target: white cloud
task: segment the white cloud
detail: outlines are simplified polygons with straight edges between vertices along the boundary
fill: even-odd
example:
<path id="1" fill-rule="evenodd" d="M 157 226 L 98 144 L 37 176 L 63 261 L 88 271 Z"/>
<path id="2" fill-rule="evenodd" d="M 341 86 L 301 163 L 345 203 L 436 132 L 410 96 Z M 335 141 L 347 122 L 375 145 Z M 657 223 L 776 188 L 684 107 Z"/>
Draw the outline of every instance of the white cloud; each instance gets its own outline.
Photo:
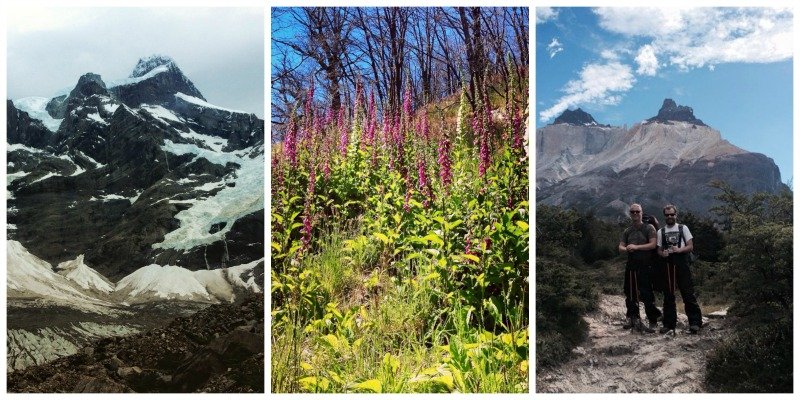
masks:
<path id="1" fill-rule="evenodd" d="M 553 19 L 557 18 L 559 12 L 550 7 L 536 7 L 536 24 L 543 23 Z"/>
<path id="2" fill-rule="evenodd" d="M 554 37 L 551 42 L 547 47 L 550 57 L 551 58 L 552 58 L 558 53 L 562 51 L 563 51 L 563 45 L 559 42 L 557 38 Z"/>
<path id="3" fill-rule="evenodd" d="M 605 49 L 601 51 L 600 56 L 604 59 L 613 61 L 617 61 L 620 59 L 620 55 L 616 52 L 612 50 L 608 49 Z"/>
<path id="4" fill-rule="evenodd" d="M 610 7 L 594 9 L 595 14 L 599 16 L 599 25 L 607 30 L 629 36 L 638 36 L 667 35 L 684 29 L 685 25 L 683 18 L 685 12 L 692 12 L 692 9 L 670 8 L 628 8 Z"/>
<path id="5" fill-rule="evenodd" d="M 616 62 L 612 62 L 605 64 L 588 64 L 581 70 L 579 79 L 569 81 L 562 90 L 565 94 L 551 107 L 539 113 L 540 121 L 547 121 L 553 118 L 568 108 L 586 103 L 605 105 L 617 105 L 622 99 L 621 93 L 631 89 L 636 80 L 629 66 Z"/>
<path id="6" fill-rule="evenodd" d="M 599 25 L 609 31 L 632 37 L 636 36 L 651 39 L 650 44 L 654 50 L 653 56 L 684 70 L 725 63 L 739 62 L 748 63 L 768 63 L 792 59 L 793 14 L 791 9 L 755 8 L 603 8 L 594 10 L 599 18 Z M 647 74 L 650 64 L 639 62 L 651 58 L 640 51 L 637 61 L 640 70 Z"/>
<path id="7" fill-rule="evenodd" d="M 641 75 L 654 76 L 658 69 L 658 61 L 655 50 L 652 45 L 647 44 L 641 47 L 635 59 L 638 67 L 636 72 Z"/>

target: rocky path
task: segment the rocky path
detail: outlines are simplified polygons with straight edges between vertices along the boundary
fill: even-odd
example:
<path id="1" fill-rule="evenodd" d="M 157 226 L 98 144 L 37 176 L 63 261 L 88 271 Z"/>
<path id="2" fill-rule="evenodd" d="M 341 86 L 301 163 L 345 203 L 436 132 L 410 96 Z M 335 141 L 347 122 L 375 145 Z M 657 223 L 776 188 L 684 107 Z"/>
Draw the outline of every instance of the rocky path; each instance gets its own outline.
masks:
<path id="1" fill-rule="evenodd" d="M 692 392 L 704 392 L 705 362 L 706 354 L 729 334 L 722 313 L 716 313 L 709 318 L 704 317 L 704 327 L 699 335 L 691 335 L 682 331 L 688 326 L 686 316 L 680 312 L 682 307 L 679 303 L 678 326 L 675 335 L 649 334 L 634 332 L 622 328 L 625 312 L 623 296 L 601 295 L 598 310 L 583 318 L 589 323 L 588 339 L 579 347 L 573 349 L 573 359 L 556 369 L 538 371 L 536 390 L 541 393 L 566 392 L 576 393 L 585 392 L 643 392 L 647 393 Z"/>

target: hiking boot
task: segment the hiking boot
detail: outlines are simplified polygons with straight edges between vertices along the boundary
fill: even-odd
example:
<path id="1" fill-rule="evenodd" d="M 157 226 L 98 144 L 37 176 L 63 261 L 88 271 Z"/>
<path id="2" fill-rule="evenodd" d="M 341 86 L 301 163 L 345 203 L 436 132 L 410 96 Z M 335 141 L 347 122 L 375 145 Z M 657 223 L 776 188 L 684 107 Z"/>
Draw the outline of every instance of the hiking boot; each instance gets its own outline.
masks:
<path id="1" fill-rule="evenodd" d="M 634 318 L 626 318 L 625 322 L 623 324 L 622 328 L 626 330 L 631 329 L 635 326 L 634 322 Z"/>
<path id="2" fill-rule="evenodd" d="M 692 334 L 698 334 L 700 330 L 700 327 L 697 325 L 690 325 L 689 329 L 689 333 Z"/>
<path id="3" fill-rule="evenodd" d="M 665 326 L 659 329 L 659 331 L 660 334 L 664 334 L 671 333 L 673 336 L 675 333 L 675 328 L 670 328 Z"/>
<path id="4" fill-rule="evenodd" d="M 655 321 L 649 321 L 648 326 L 651 330 L 652 328 L 655 332 L 655 328 L 656 329 L 658 325 L 658 321 L 657 320 Z"/>
<path id="5" fill-rule="evenodd" d="M 649 327 L 644 325 L 640 319 L 636 319 L 633 323 L 634 329 L 640 332 L 645 333 L 655 333 L 655 329 L 653 329 Z"/>

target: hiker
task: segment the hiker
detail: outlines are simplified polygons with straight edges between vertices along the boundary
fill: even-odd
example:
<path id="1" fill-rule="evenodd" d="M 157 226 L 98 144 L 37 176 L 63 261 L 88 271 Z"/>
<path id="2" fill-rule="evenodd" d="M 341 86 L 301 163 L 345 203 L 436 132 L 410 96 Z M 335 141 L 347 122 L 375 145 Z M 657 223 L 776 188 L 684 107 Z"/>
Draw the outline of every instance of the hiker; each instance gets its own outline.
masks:
<path id="1" fill-rule="evenodd" d="M 657 245 L 659 249 L 659 254 L 666 260 L 665 273 L 666 287 L 664 291 L 664 309 L 663 327 L 658 331 L 662 333 L 675 332 L 677 316 L 675 297 L 675 289 L 679 290 L 684 303 L 685 309 L 689 324 L 689 333 L 697 334 L 702 326 L 702 314 L 694 292 L 693 282 L 689 262 L 689 258 L 693 248 L 693 237 L 688 227 L 682 224 L 677 224 L 677 208 L 670 203 L 663 208 L 666 225 L 657 232 Z"/>
<path id="2" fill-rule="evenodd" d="M 626 310 L 626 323 L 622 326 L 626 329 L 632 328 L 641 332 L 654 333 L 658 318 L 662 315 L 655 305 L 655 299 L 652 287 L 652 263 L 651 250 L 656 249 L 656 230 L 652 225 L 642 222 L 643 212 L 641 205 L 634 203 L 629 208 L 632 225 L 623 232 L 618 247 L 619 253 L 627 253 L 628 257 L 626 267 L 624 282 L 624 287 Z M 639 307 L 640 300 L 644 303 L 645 313 L 650 323 L 647 327 L 641 322 Z"/>

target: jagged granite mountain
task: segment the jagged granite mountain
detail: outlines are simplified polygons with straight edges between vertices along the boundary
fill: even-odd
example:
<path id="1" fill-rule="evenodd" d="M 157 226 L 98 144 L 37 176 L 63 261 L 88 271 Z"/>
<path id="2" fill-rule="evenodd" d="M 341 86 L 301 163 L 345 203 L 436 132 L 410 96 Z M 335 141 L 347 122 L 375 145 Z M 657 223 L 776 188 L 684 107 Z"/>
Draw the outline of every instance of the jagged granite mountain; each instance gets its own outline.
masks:
<path id="1" fill-rule="evenodd" d="M 96 73 L 82 75 L 70 93 L 52 98 L 27 98 L 7 102 L 8 180 L 9 368 L 16 369 L 72 352 L 89 338 L 139 331 L 204 304 L 231 301 L 247 293 L 263 291 L 264 255 L 264 124 L 256 115 L 211 105 L 170 57 L 156 56 L 141 59 L 128 78 L 106 84 Z M 34 307 L 76 317 L 55 319 L 53 326 L 34 326 L 25 315 Z M 39 342 L 50 341 L 61 344 L 44 348 Z M 75 330 L 85 321 L 88 325 L 76 337 Z M 113 321 L 120 318 L 132 322 L 119 324 Z"/>
<path id="2" fill-rule="evenodd" d="M 567 124 L 579 126 L 592 126 L 599 125 L 590 114 L 584 111 L 580 108 L 573 110 L 575 111 L 567 109 L 559 116 L 554 120 L 554 124 Z"/>
<path id="3" fill-rule="evenodd" d="M 654 213 L 667 203 L 674 203 L 681 209 L 707 216 L 717 191 L 707 185 L 713 180 L 726 181 L 736 190 L 748 193 L 759 191 L 774 193 L 786 187 L 781 181 L 779 170 L 772 160 L 764 155 L 745 151 L 722 139 L 721 134 L 695 117 L 690 107 L 678 106 L 672 99 L 666 99 L 658 115 L 628 128 L 621 127 L 566 124 L 552 124 L 536 130 L 536 191 L 537 203 L 570 207 L 608 217 L 625 217 L 629 204 L 639 202 Z"/>

